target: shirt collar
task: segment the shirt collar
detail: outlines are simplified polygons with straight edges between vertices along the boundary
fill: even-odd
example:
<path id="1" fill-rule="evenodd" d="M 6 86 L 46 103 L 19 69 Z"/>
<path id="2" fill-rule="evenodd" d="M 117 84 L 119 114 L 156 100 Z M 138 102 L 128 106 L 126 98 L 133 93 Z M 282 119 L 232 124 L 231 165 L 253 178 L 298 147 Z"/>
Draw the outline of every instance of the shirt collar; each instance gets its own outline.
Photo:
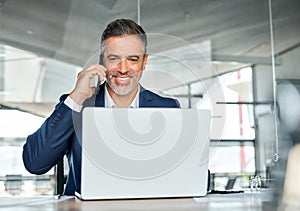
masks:
<path id="1" fill-rule="evenodd" d="M 111 108 L 116 107 L 117 107 L 114 102 L 110 95 L 109 94 L 107 89 L 107 85 L 105 85 L 105 96 L 104 94 L 105 107 Z M 137 93 L 135 97 L 131 103 L 129 107 L 130 108 L 138 108 L 139 106 L 139 96 L 140 90 L 140 86 L 138 83 L 138 89 Z"/>

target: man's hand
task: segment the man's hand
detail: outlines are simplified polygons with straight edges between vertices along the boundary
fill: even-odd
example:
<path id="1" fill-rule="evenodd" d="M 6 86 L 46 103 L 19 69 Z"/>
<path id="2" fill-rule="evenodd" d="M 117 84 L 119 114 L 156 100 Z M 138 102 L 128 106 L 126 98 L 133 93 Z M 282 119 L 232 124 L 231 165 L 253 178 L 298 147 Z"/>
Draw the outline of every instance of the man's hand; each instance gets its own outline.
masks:
<path id="1" fill-rule="evenodd" d="M 94 76 L 98 76 L 100 81 L 104 81 L 106 76 L 106 68 L 103 66 L 98 64 L 94 64 L 89 66 L 83 70 L 79 73 L 78 72 L 77 81 L 74 90 L 70 93 L 69 97 L 79 105 L 82 105 L 85 101 L 85 100 L 89 98 L 95 93 L 97 88 L 95 87 L 90 87 L 90 81 Z"/>

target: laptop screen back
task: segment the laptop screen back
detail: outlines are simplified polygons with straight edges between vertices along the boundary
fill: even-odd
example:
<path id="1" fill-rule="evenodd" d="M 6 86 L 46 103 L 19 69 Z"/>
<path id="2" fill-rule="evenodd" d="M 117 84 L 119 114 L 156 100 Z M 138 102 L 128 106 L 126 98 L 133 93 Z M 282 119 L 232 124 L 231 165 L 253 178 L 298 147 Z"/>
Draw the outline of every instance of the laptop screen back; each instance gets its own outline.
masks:
<path id="1" fill-rule="evenodd" d="M 202 196 L 206 195 L 207 185 L 208 154 L 210 127 L 210 114 L 208 110 L 160 108 L 119 109 L 113 108 L 85 108 L 83 112 L 82 155 L 81 199 L 102 199 L 143 198 L 182 197 Z"/>

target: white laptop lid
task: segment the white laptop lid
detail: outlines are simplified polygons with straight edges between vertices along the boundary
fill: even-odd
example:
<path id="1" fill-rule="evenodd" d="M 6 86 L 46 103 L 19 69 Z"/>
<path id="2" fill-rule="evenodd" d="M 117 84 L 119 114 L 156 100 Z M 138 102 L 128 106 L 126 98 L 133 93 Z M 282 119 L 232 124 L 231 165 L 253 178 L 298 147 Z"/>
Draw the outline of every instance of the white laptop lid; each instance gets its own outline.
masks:
<path id="1" fill-rule="evenodd" d="M 113 108 L 94 108 L 90 107 L 83 110 L 82 153 L 81 198 L 85 200 L 112 199 L 178 197 L 188 197 L 203 196 L 207 193 L 209 136 L 210 132 L 210 114 L 209 110 L 158 108 L 121 109 Z"/>

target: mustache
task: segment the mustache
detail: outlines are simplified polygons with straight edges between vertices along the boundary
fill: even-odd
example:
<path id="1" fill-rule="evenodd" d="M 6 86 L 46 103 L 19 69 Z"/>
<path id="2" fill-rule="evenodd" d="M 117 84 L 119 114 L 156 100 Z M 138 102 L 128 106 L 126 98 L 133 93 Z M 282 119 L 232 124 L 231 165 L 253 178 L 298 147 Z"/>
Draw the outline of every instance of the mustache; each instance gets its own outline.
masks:
<path id="1" fill-rule="evenodd" d="M 111 71 L 106 74 L 109 76 L 113 77 L 117 77 L 124 76 L 122 77 L 126 76 L 131 78 L 135 77 L 135 74 L 134 73 L 129 71 L 130 72 L 121 73 L 123 72 L 115 71 Z"/>

